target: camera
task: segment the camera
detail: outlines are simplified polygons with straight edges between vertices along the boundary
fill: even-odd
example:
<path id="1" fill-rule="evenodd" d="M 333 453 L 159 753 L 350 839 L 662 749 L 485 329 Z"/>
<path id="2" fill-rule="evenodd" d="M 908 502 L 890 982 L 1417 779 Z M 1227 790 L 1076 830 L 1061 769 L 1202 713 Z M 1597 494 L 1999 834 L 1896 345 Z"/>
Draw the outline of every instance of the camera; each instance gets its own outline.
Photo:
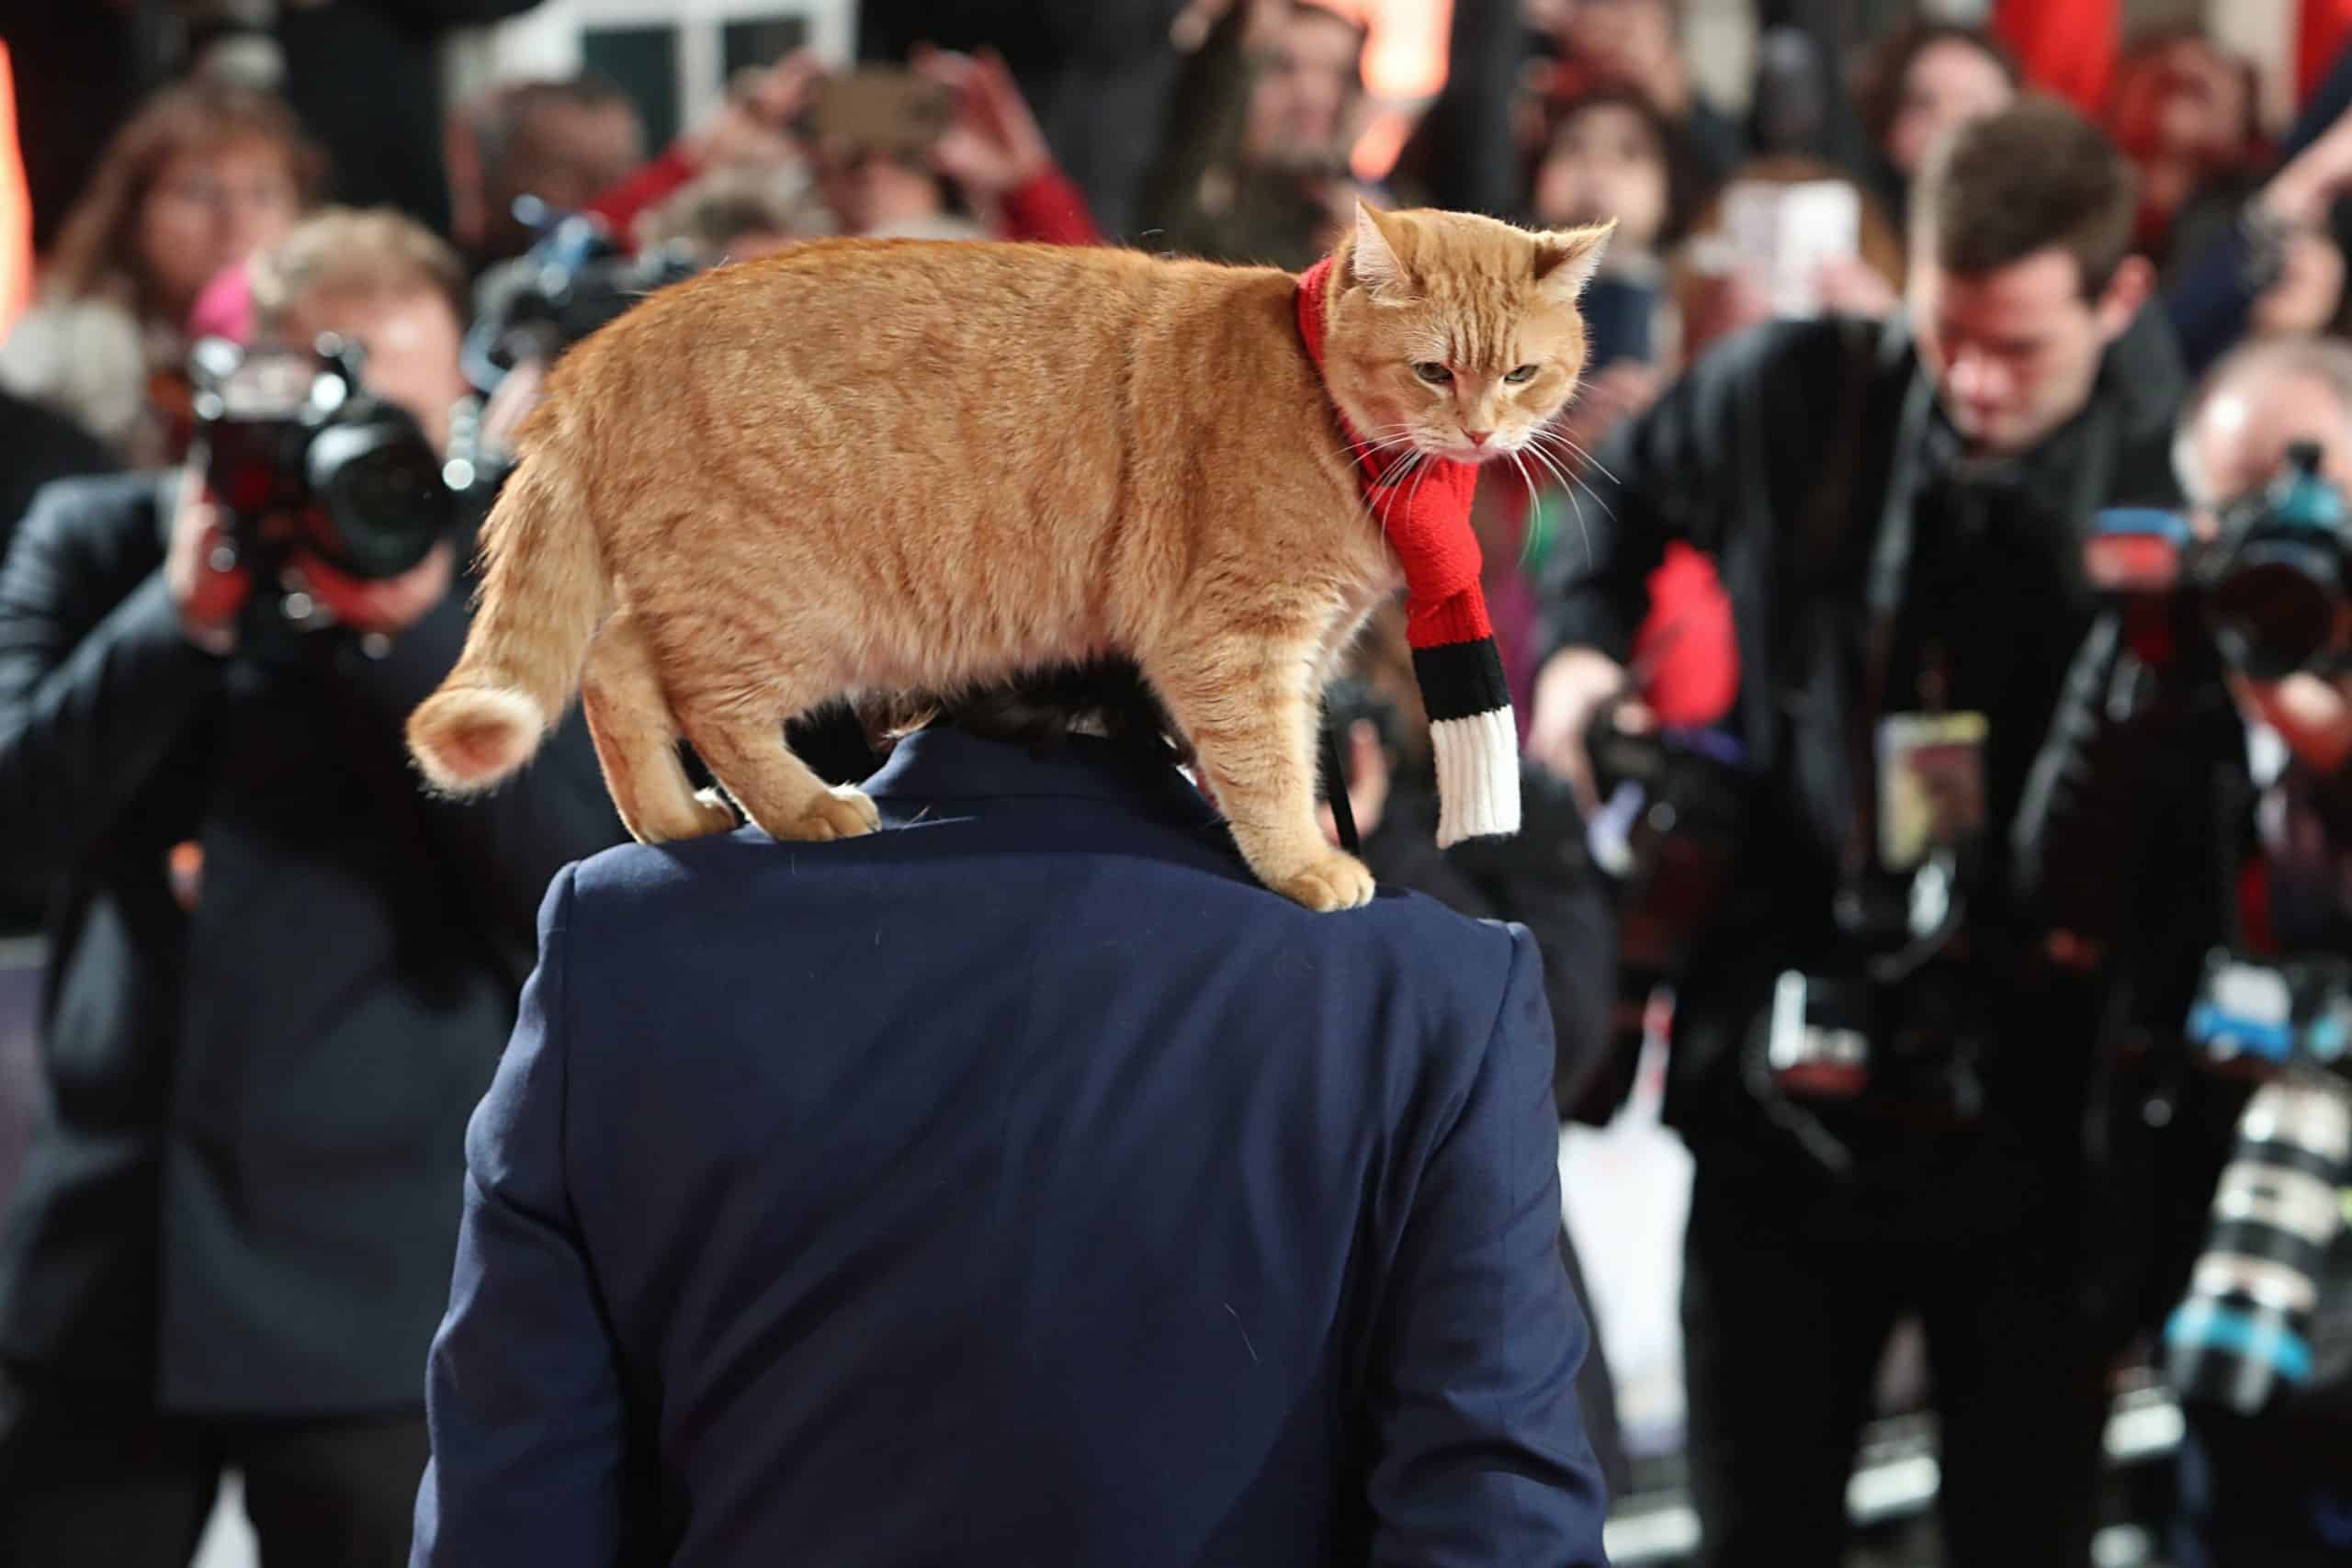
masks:
<path id="1" fill-rule="evenodd" d="M 2188 1041 L 2205 1064 L 2221 1071 L 2261 1074 L 2283 1070 L 2300 1061 L 2341 1071 L 2352 1051 L 2352 961 L 2332 956 L 2275 964 L 2222 950 L 2210 955 L 2187 1030 Z"/>
<path id="2" fill-rule="evenodd" d="M 419 565 L 460 518 L 458 496 L 416 420 L 403 409 L 367 392 L 361 383 L 362 356 L 356 345 L 327 334 L 311 349 L 247 349 L 218 337 L 197 344 L 191 356 L 195 415 L 208 487 L 227 515 L 232 543 L 258 584 L 276 581 L 276 567 L 299 551 L 356 579 L 393 578 Z"/>
<path id="3" fill-rule="evenodd" d="M 1586 738 L 1601 806 L 1588 827 L 1587 840 L 1594 861 L 1619 883 L 1623 968 L 1655 985 L 1674 985 L 1712 921 L 1728 888 L 1747 820 L 1751 777 L 1739 742 L 1715 730 L 1668 728 L 1652 731 L 1627 730 L 1617 724 L 1618 705 L 1611 703 L 1599 713 Z"/>
<path id="4" fill-rule="evenodd" d="M 2347 581 L 2346 551 L 2352 547 L 2352 525 L 2343 495 L 2320 474 L 2322 450 L 2314 442 L 2290 446 L 2283 468 L 2263 490 L 2223 509 L 2218 538 L 2200 542 L 2178 513 L 2143 508 L 2112 509 L 2098 515 L 2086 554 L 2086 571 L 2093 585 L 2111 592 L 2187 592 L 2198 596 L 2219 652 L 2232 667 L 2256 679 L 2273 680 L 2323 664 L 2332 653 Z"/>
<path id="5" fill-rule="evenodd" d="M 2165 1339 L 2167 1375 L 2183 1395 L 2220 1404 L 2246 1416 L 2259 1413 L 2280 1389 L 2312 1382 L 2315 1364 L 2310 1327 L 2321 1306 L 2325 1258 L 2344 1223 L 2342 1192 L 2352 1181 L 2352 1091 L 2340 1078 L 2302 1068 L 2261 1085 L 2240 1119 L 2234 1149 L 2216 1189 L 2207 1245 L 2195 1266 L 2188 1293 L 2165 1324 Z"/>
<path id="6" fill-rule="evenodd" d="M 516 281 L 487 301 L 462 346 L 468 381 L 487 397 L 509 371 L 525 361 L 553 362 L 562 352 L 627 311 L 649 293 L 695 275 L 700 263 L 682 247 L 663 247 L 633 257 L 613 239 L 604 222 L 589 213 L 560 213 L 532 197 L 517 200 L 516 217 L 540 235 L 516 269 Z"/>
<path id="7" fill-rule="evenodd" d="M 2208 1068 L 2262 1079 L 2238 1122 L 2234 1146 L 2216 1189 L 2207 1242 L 2192 1273 L 2188 1293 L 2167 1322 L 2164 1334 L 2168 1374 L 2181 1393 L 2249 1415 L 2259 1413 L 2279 1389 L 2312 1382 L 2315 1367 L 2312 1324 L 2322 1306 L 2326 1258 L 2346 1221 L 2343 1193 L 2352 1187 L 2352 963 L 2331 955 L 2275 962 L 2219 950 L 2210 957 L 2186 1027 L 2191 1047 Z"/>

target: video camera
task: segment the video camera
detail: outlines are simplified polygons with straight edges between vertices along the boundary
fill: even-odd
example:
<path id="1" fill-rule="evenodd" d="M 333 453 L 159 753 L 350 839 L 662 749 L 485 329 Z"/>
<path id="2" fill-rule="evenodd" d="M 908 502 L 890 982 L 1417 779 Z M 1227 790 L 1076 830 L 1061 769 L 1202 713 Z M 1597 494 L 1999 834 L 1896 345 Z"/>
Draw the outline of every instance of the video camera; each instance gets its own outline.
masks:
<path id="1" fill-rule="evenodd" d="M 2313 1322 L 2325 1306 L 2326 1259 L 2346 1224 L 2345 1195 L 2352 1190 L 2352 962 L 2333 956 L 2278 963 L 2220 951 L 2211 957 L 2187 1026 L 2191 1046 L 2210 1067 L 2263 1080 L 2239 1119 L 2235 1147 L 2216 1188 L 2207 1244 L 2194 1269 L 2187 1294 L 2164 1330 L 2168 1374 L 2181 1393 L 2251 1415 L 2259 1413 L 2280 1389 L 2311 1383 L 2320 1373 Z"/>
<path id="2" fill-rule="evenodd" d="M 529 360 L 547 362 L 627 311 L 650 292 L 694 276 L 701 263 L 681 247 L 662 247 L 632 257 L 612 236 L 602 220 L 586 213 L 561 213 L 527 196 L 516 202 L 516 217 L 540 236 L 522 261 L 520 284 L 489 301 L 468 334 L 462 351 L 468 380 L 487 398 L 514 367 Z"/>
<path id="3" fill-rule="evenodd" d="M 2285 467 L 2264 490 L 2225 509 L 2218 538 L 2199 540 L 2179 513 L 2144 508 L 2114 509 L 2099 513 L 2085 558 L 2089 580 L 2103 591 L 2125 593 L 2193 592 L 2200 599 L 2219 652 L 2232 667 L 2258 680 L 2275 680 L 2340 658 L 2336 632 L 2352 571 L 2352 525 L 2343 495 L 2321 475 L 2321 448 L 2307 441 L 2290 447 Z"/>
<path id="4" fill-rule="evenodd" d="M 288 558 L 301 552 L 355 579 L 393 578 L 420 564 L 461 519 L 461 495 L 473 478 L 463 463 L 443 464 L 412 414 L 364 390 L 359 346 L 329 333 L 311 349 L 248 349 L 219 337 L 199 342 L 190 355 L 197 430 L 208 487 L 225 513 L 237 558 L 266 593 Z"/>

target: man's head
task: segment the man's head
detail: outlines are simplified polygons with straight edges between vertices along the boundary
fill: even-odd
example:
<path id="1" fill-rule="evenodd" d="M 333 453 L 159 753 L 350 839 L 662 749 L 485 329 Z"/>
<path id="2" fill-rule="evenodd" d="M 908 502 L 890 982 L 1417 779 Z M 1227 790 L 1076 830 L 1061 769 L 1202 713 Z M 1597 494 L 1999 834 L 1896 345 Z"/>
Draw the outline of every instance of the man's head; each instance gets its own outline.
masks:
<path id="1" fill-rule="evenodd" d="M 2178 423 L 2174 452 L 2175 468 L 2200 533 L 2214 533 L 2220 509 L 2262 489 L 2282 467 L 2290 446 L 2307 440 L 2321 447 L 2323 477 L 2352 497 L 2352 344 L 2330 339 L 2284 339 L 2256 342 L 2237 349 L 2210 371 L 2186 405 Z"/>
<path id="2" fill-rule="evenodd" d="M 713 170 L 690 183 L 639 220 L 638 237 L 643 246 L 682 245 L 704 265 L 756 259 L 799 242 L 833 232 L 834 218 L 796 172 L 759 167 L 730 167 Z"/>
<path id="3" fill-rule="evenodd" d="M 490 249 L 496 255 L 521 254 L 531 235 L 511 214 L 515 199 L 534 195 L 559 210 L 578 210 L 624 179 L 644 161 L 644 128 L 634 104 L 615 83 L 585 75 L 566 80 L 519 83 L 500 90 L 476 127 Z"/>
<path id="4" fill-rule="evenodd" d="M 2055 102 L 2035 97 L 1963 125 L 1931 152 L 1915 194 L 1907 297 L 1913 329 L 1949 418 L 1973 447 L 1994 454 L 2028 451 L 2073 418 L 2088 401 L 2107 347 L 2129 327 L 2154 285 L 2149 265 L 2130 254 L 2136 200 L 2133 171 L 2089 122 Z"/>
<path id="5" fill-rule="evenodd" d="M 285 240 L 256 255 L 251 267 L 256 337 L 307 347 L 327 333 L 358 343 L 365 351 L 364 380 L 370 390 L 414 415 L 436 451 L 447 447 L 451 409 L 469 390 L 461 370 L 459 351 L 468 300 L 463 265 L 446 243 L 416 222 L 390 209 L 330 209 L 298 225 Z"/>
<path id="6" fill-rule="evenodd" d="M 874 699 L 858 709 L 871 745 L 884 750 L 907 735 L 926 728 L 952 728 L 977 737 L 1049 750 L 1076 735 L 1108 739 L 1136 757 L 1188 766 L 1194 761 L 1189 745 L 1138 668 L 1122 657 L 1024 672 L 997 684 L 978 688 L 946 701 L 912 697 Z"/>
<path id="7" fill-rule="evenodd" d="M 1361 62 L 1366 36 L 1358 24 L 1317 4 L 1285 4 L 1268 32 L 1248 108 L 1242 152 L 1247 163 L 1259 167 L 1323 166 L 1342 156 L 1362 94 Z"/>
<path id="8" fill-rule="evenodd" d="M 2206 171 L 2226 170 L 2244 163 L 2260 132 L 2258 95 L 2254 67 L 2231 54 L 2196 26 L 2163 28 L 2137 39 L 2120 62 L 2106 119 L 2119 144 L 2135 160 L 2175 159 Z"/>

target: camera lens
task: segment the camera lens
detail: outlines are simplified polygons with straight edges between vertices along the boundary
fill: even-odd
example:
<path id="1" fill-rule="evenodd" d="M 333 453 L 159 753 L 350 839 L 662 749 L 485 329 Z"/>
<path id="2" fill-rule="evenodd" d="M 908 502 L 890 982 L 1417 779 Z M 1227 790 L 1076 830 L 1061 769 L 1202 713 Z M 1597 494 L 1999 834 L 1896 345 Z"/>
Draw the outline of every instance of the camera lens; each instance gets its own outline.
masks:
<path id="1" fill-rule="evenodd" d="M 2257 678 L 2277 679 L 2305 667 L 2326 647 L 2334 629 L 2337 598 L 2333 560 L 2322 552 L 2273 546 L 2273 558 L 2242 562 L 2217 585 L 2213 599 L 2217 633 L 2231 661 Z"/>
<path id="2" fill-rule="evenodd" d="M 2280 1384 L 2301 1384 L 2312 1376 L 2312 1352 L 2306 1332 L 2319 1298 L 2323 1261 L 2342 1221 L 2339 1192 L 2352 1167 L 2352 1096 L 2326 1078 L 2274 1079 L 2256 1092 L 2240 1121 L 2237 1148 L 2217 1188 L 2208 1246 L 2196 1267 L 2189 1292 L 2165 1328 L 2169 1373 L 2184 1394 L 2221 1404 L 2245 1415 L 2260 1411 Z"/>
<path id="3" fill-rule="evenodd" d="M 312 441 L 309 463 L 310 482 L 323 514 L 329 537 L 317 542 L 322 551 L 350 574 L 368 580 L 396 576 L 419 564 L 451 525 L 453 502 L 441 479 L 439 460 L 411 420 L 384 408 L 320 428 Z"/>

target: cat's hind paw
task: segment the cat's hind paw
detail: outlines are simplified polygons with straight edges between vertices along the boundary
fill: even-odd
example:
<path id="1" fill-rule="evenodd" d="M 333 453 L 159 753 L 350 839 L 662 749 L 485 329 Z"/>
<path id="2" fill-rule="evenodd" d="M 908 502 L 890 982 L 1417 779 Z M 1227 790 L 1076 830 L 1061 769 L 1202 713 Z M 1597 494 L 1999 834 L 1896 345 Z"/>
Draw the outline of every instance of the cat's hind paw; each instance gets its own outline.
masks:
<path id="1" fill-rule="evenodd" d="M 722 794 L 715 788 L 707 788 L 695 792 L 695 814 L 703 834 L 730 833 L 738 827 L 739 819 L 732 807 Z"/>
<path id="2" fill-rule="evenodd" d="M 1360 861 L 1343 852 L 1333 850 L 1295 872 L 1271 884 L 1273 890 L 1317 912 L 1329 912 L 1363 907 L 1373 899 L 1375 886 L 1374 877 Z"/>

